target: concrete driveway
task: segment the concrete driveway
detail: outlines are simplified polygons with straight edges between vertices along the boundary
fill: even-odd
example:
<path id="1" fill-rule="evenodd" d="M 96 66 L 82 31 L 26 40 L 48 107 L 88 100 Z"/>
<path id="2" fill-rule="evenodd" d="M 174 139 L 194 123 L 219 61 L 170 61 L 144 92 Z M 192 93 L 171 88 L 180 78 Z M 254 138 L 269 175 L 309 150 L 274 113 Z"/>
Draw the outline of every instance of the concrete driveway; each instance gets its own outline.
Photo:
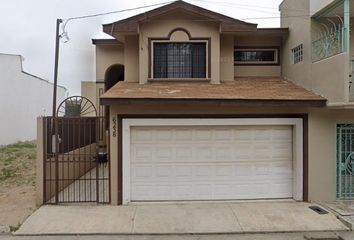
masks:
<path id="1" fill-rule="evenodd" d="M 343 231 L 348 229 L 331 213 L 321 215 L 308 208 L 312 204 L 290 202 L 247 202 L 237 203 L 233 202 L 215 203 L 169 203 L 139 204 L 124 206 L 96 205 L 86 206 L 43 206 L 28 218 L 15 234 L 20 235 L 79 234 L 206 234 L 211 233 L 215 234 L 230 233 L 285 232 L 318 231 Z"/>

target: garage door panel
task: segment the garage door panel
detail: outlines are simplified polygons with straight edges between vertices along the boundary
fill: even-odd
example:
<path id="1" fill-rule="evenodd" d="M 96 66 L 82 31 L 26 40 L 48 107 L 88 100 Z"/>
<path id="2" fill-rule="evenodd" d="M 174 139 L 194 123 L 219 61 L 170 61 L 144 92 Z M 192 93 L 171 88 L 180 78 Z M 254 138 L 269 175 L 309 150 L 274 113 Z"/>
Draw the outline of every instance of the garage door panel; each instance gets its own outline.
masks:
<path id="1" fill-rule="evenodd" d="M 292 198 L 292 128 L 288 126 L 240 126 L 172 127 L 167 127 L 133 127 L 131 131 L 131 199 L 136 201 L 153 200 L 177 200 L 240 199 L 278 198 Z"/>
<path id="2" fill-rule="evenodd" d="M 131 148 L 132 160 L 139 162 L 176 162 L 174 161 L 183 162 L 197 161 L 202 162 L 216 162 L 224 161 L 241 162 L 246 160 L 249 161 L 257 161 L 282 160 L 287 161 L 292 154 L 292 148 L 290 143 L 286 144 L 275 144 L 272 146 L 268 146 L 264 144 L 258 144 L 251 146 L 249 144 L 237 145 L 231 146 L 233 145 L 229 143 L 224 145 L 220 144 L 216 144 L 213 146 L 206 147 L 201 144 L 196 144 L 193 146 L 179 145 L 175 144 L 172 146 L 150 146 L 146 144 L 137 144 Z"/>
<path id="3" fill-rule="evenodd" d="M 171 183 L 183 181 L 191 181 L 195 182 L 202 181 L 209 181 L 211 177 L 215 181 L 219 180 L 232 181 L 230 182 L 246 180 L 250 181 L 261 180 L 292 179 L 292 170 L 290 164 L 281 162 L 277 164 L 267 163 L 256 163 L 255 165 L 250 163 L 234 164 L 215 164 L 211 165 L 203 164 L 154 164 L 150 165 L 142 164 L 132 164 L 132 182 L 147 181 L 152 181 L 157 182 L 162 181 L 166 183 Z"/>
<path id="4" fill-rule="evenodd" d="M 279 198 L 288 198 L 289 194 L 292 194 L 288 187 L 289 182 L 270 183 L 264 182 L 258 182 L 254 183 L 246 182 L 241 182 L 237 184 L 217 183 L 205 183 L 201 184 L 195 183 L 189 183 L 181 183 L 174 185 L 166 185 L 158 183 L 149 185 L 145 184 L 139 185 L 133 185 L 132 195 L 135 196 L 135 201 L 139 201 L 172 200 L 221 200 L 244 199 L 256 199 Z M 175 191 L 170 191 L 172 187 Z"/>
<path id="5" fill-rule="evenodd" d="M 137 143 L 165 141 L 172 142 L 183 142 L 187 141 L 194 142 L 199 140 L 204 141 L 214 140 L 214 142 L 219 141 L 237 140 L 242 142 L 257 141 L 276 141 L 291 140 L 292 130 L 290 126 L 272 126 L 271 128 L 268 126 L 242 126 L 232 129 L 234 126 L 224 127 L 212 126 L 212 128 L 208 127 L 195 127 L 192 129 L 189 127 L 176 127 L 179 129 L 172 129 L 169 127 L 162 127 L 151 129 L 151 127 L 134 127 L 137 131 L 131 134 L 131 140 Z"/>

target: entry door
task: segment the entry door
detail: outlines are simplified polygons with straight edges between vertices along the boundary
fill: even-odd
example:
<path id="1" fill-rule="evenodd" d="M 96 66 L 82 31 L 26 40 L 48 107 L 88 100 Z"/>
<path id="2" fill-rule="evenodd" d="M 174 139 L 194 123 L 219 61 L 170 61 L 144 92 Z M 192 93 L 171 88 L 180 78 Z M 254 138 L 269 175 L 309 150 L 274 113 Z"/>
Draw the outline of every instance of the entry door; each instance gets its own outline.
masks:
<path id="1" fill-rule="evenodd" d="M 292 198 L 293 192 L 293 170 L 292 157 L 293 153 L 292 126 L 174 126 L 156 127 L 149 126 L 147 127 L 132 127 L 130 139 L 130 192 L 132 201 L 165 201 L 188 200 L 221 200 L 244 199 L 263 199 Z"/>

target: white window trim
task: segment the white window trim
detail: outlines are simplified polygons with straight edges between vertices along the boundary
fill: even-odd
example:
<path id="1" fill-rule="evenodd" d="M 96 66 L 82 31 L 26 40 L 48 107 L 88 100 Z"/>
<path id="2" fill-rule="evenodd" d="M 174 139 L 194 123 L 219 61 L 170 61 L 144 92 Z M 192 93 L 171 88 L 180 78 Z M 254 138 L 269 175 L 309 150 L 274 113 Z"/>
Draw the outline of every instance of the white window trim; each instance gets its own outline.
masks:
<path id="1" fill-rule="evenodd" d="M 291 49 L 291 63 L 293 64 L 297 64 L 303 62 L 303 44 L 300 44 Z M 298 54 L 297 55 L 297 56 L 294 55 Z M 297 59 L 297 61 L 294 60 Z"/>
<path id="2" fill-rule="evenodd" d="M 209 55 L 209 41 L 207 40 L 194 40 L 180 41 L 160 40 L 152 40 L 151 43 L 150 50 L 151 48 L 150 63 L 151 67 L 150 65 L 151 78 L 152 80 L 155 79 L 154 76 L 154 43 L 199 43 L 205 43 L 206 45 L 206 60 L 205 58 L 206 64 L 206 78 L 166 78 L 168 79 L 187 80 L 195 80 L 208 79 L 210 78 L 209 73 L 209 61 L 208 63 Z M 160 78 L 156 78 L 156 80 L 160 80 Z"/>
<path id="3" fill-rule="evenodd" d="M 284 125 L 289 125 L 293 127 L 293 199 L 299 201 L 303 201 L 303 122 L 301 118 L 253 118 L 209 119 L 162 119 L 157 118 L 153 119 L 122 119 L 122 150 L 123 148 L 122 158 L 123 200 L 123 204 L 127 204 L 131 202 L 131 188 L 130 184 L 131 180 L 130 171 L 130 160 L 131 128 L 138 126 L 238 126 L 253 125 L 257 126 Z"/>
<path id="4" fill-rule="evenodd" d="M 239 65 L 267 65 L 272 64 L 276 65 L 280 64 L 278 57 L 279 55 L 279 49 L 277 48 L 249 48 L 236 47 L 234 48 L 234 52 L 237 51 L 274 51 L 275 56 L 274 61 L 247 61 L 249 62 L 243 61 L 238 61 L 234 60 L 234 64 Z"/>

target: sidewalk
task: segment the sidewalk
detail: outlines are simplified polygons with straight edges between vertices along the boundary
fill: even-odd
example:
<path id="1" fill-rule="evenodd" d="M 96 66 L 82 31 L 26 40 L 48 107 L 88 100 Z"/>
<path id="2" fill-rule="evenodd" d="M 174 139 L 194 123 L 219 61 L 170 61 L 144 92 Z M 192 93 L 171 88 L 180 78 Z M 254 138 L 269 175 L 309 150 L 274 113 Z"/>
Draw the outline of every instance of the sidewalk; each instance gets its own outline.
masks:
<path id="1" fill-rule="evenodd" d="M 123 206 L 98 205 L 88 206 L 43 206 L 27 219 L 15 235 L 22 235 L 80 234 L 206 234 L 211 233 L 215 234 L 279 232 L 326 231 L 342 231 L 349 230 L 331 213 L 321 215 L 308 208 L 309 203 L 287 202 L 253 202 L 248 203 L 195 203 L 143 204 Z"/>

